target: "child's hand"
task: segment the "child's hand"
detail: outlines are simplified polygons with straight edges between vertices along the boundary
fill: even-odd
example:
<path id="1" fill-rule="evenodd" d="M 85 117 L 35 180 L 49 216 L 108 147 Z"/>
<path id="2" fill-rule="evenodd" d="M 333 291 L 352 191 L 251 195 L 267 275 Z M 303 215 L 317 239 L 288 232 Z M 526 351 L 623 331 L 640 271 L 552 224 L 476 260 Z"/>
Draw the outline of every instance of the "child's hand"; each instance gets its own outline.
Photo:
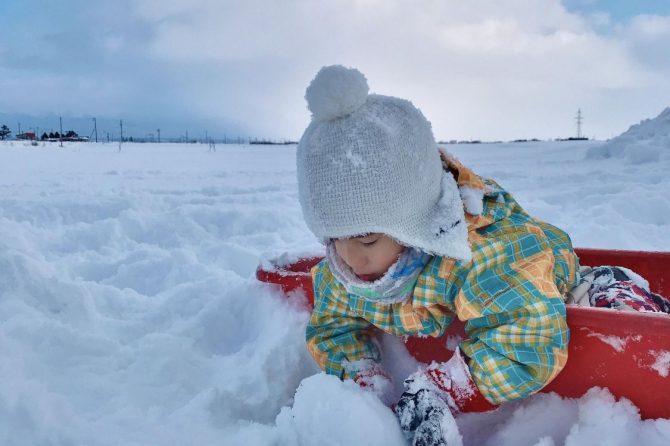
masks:
<path id="1" fill-rule="evenodd" d="M 405 391 L 394 409 L 405 437 L 415 446 L 450 446 L 463 444 L 452 414 L 464 410 L 490 410 L 495 408 L 484 399 L 472 379 L 467 365 L 457 349 L 452 358 L 444 363 L 433 363 L 428 367 L 413 374 L 404 381 Z"/>
<path id="2" fill-rule="evenodd" d="M 391 380 L 389 376 L 379 365 L 376 364 L 368 368 L 359 371 L 353 380 L 363 389 L 373 393 L 385 404 L 390 406 L 395 401 L 391 401 L 393 388 Z"/>
<path id="3" fill-rule="evenodd" d="M 473 380 L 468 367 L 458 348 L 452 357 L 444 363 L 438 363 L 434 362 L 425 369 L 417 371 L 405 380 L 405 393 L 416 394 L 422 390 L 429 390 L 443 399 L 451 409 L 457 412 L 464 411 L 472 411 L 479 412 L 491 410 L 496 407 L 487 401 L 480 392 Z"/>
<path id="4" fill-rule="evenodd" d="M 395 411 L 402 431 L 407 440 L 411 442 L 412 446 L 462 446 L 462 439 L 451 411 L 446 402 L 434 391 L 426 388 L 422 388 L 413 393 L 405 391 L 396 406 Z"/>

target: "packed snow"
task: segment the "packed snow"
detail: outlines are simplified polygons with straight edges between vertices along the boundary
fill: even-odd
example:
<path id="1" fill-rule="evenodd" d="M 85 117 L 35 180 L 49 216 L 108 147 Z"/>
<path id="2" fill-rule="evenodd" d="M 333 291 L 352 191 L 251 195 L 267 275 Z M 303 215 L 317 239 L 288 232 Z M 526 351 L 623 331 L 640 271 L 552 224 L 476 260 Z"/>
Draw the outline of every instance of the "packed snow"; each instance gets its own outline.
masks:
<path id="1" fill-rule="evenodd" d="M 309 314 L 299 297 L 286 300 L 276 287 L 254 279 L 258 263 L 285 252 L 284 262 L 323 251 L 303 222 L 297 198 L 294 146 L 219 146 L 211 153 L 205 145 L 125 144 L 120 152 L 111 144 L 29 145 L 17 142 L 0 142 L 0 445 L 405 445 L 394 415 L 371 394 L 319 372 L 305 348 L 304 330 Z M 448 150 L 480 174 L 494 178 L 513 193 L 526 210 L 569 231 L 576 246 L 670 251 L 670 157 L 659 149 L 655 161 L 641 164 L 635 156 L 586 157 L 602 142 L 555 142 L 549 143 L 453 145 Z M 626 400 L 617 401 L 604 389 L 593 389 L 579 399 L 564 399 L 549 393 L 505 405 L 491 414 L 462 414 L 456 418 L 465 445 L 670 445 L 670 420 L 640 420 L 636 407 Z M 384 339 L 385 362 L 395 378 L 411 373 L 415 364 L 398 339 Z M 668 373 L 667 352 L 659 352 L 658 371 Z"/>

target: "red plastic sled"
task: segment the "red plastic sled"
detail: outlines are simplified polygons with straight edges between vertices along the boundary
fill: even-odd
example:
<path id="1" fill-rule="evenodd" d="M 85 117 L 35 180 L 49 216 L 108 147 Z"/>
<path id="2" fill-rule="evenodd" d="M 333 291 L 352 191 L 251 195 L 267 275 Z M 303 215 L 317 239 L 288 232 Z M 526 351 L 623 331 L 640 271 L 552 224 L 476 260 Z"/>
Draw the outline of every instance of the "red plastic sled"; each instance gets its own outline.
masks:
<path id="1" fill-rule="evenodd" d="M 670 316 L 666 314 L 623 312 L 607 309 L 583 307 L 568 305 L 567 316 L 571 334 L 569 349 L 569 359 L 563 371 L 542 392 L 555 392 L 564 397 L 580 397 L 590 388 L 596 386 L 608 388 L 613 395 L 630 399 L 639 409 L 644 419 L 670 418 Z M 648 280 L 652 291 L 666 296 L 670 294 L 670 252 L 648 252 L 588 249 L 576 249 L 581 265 L 616 265 L 630 268 Z M 256 275 L 259 280 L 279 284 L 285 293 L 301 289 L 313 306 L 313 290 L 309 269 L 322 259 L 318 258 L 302 259 L 288 266 L 269 269 L 258 268 Z M 427 338 L 409 337 L 406 342 L 407 348 L 420 362 L 446 361 L 454 352 L 447 347 L 447 340 L 465 336 L 463 323 L 455 320 L 441 338 Z"/>

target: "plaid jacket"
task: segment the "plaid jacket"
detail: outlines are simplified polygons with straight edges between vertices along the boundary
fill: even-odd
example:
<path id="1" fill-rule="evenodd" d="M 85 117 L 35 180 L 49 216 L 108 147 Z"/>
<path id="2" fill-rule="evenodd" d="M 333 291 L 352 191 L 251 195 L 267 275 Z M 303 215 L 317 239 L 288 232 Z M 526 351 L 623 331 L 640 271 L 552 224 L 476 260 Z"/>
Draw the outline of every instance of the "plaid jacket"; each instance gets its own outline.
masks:
<path id="1" fill-rule="evenodd" d="M 529 216 L 510 195 L 491 180 L 482 179 L 453 159 L 444 158 L 445 167 L 451 170 L 459 185 L 484 191 L 484 207 L 481 215 L 466 214 L 473 257 L 468 263 L 444 257 L 434 257 L 425 267 L 418 278 L 412 298 L 404 303 L 390 304 L 373 303 L 347 292 L 334 277 L 325 260 L 312 269 L 315 304 L 306 332 L 308 350 L 323 370 L 342 379 L 355 377 L 364 359 L 379 361 L 380 355 L 373 337 L 374 327 L 397 336 L 441 336 L 454 317 L 466 322 L 465 328 L 468 338 L 459 345 L 468 358 L 472 377 L 485 398 L 495 404 L 527 396 L 538 391 L 555 377 L 566 363 L 569 334 L 565 316 L 564 296 L 577 282 L 578 261 L 567 234 L 555 227 Z"/>

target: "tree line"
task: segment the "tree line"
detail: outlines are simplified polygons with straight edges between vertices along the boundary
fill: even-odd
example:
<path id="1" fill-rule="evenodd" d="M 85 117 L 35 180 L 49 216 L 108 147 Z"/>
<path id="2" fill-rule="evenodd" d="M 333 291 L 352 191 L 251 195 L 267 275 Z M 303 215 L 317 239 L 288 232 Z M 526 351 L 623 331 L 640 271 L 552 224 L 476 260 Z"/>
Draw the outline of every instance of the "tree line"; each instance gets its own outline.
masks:
<path id="1" fill-rule="evenodd" d="M 5 125 L 2 125 L 0 128 L 0 140 L 4 140 L 11 134 L 11 130 Z"/>
<path id="2" fill-rule="evenodd" d="M 51 132 L 47 134 L 45 131 L 41 136 L 39 140 L 59 139 L 61 138 L 61 134 L 57 131 L 55 132 Z M 75 131 L 71 130 L 67 131 L 69 132 L 62 134 L 62 138 L 66 139 L 75 138 L 79 138 L 79 136 Z"/>
<path id="3" fill-rule="evenodd" d="M 45 132 L 38 138 L 43 141 L 49 140 L 70 139 L 75 139 L 80 137 L 74 130 L 70 130 L 61 135 L 58 131 L 54 132 Z M 0 128 L 0 140 L 6 140 L 12 132 L 7 125 L 2 125 Z M 16 135 L 20 139 L 22 135 Z M 37 135 L 34 136 L 37 138 Z"/>

